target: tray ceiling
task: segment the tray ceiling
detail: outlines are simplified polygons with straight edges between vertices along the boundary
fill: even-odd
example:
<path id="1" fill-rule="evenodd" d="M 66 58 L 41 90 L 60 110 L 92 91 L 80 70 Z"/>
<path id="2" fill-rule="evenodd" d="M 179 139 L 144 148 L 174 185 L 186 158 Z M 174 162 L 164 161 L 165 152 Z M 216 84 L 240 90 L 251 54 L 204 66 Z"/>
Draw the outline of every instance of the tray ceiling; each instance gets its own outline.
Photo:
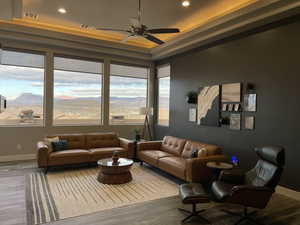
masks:
<path id="1" fill-rule="evenodd" d="M 80 0 L 53 0 L 49 1 L 41 0 L 1 0 L 0 4 L 1 11 L 5 12 L 6 17 L 4 18 L 13 23 L 26 26 L 32 26 L 45 29 L 68 33 L 116 42 L 121 42 L 127 35 L 124 33 L 97 31 L 93 28 L 97 27 L 123 29 L 127 29 L 129 25 L 129 18 L 137 16 L 138 4 L 138 0 L 90 0 L 86 1 Z M 181 0 L 142 0 L 142 22 L 151 28 L 167 27 L 178 27 L 183 31 L 179 34 L 172 34 L 154 35 L 166 42 L 173 40 L 187 32 L 200 27 L 213 20 L 229 14 L 244 7 L 248 7 L 252 4 L 260 0 L 191 0 L 191 6 L 187 8 L 181 7 Z M 136 38 L 125 44 L 148 48 L 154 48 L 156 45 L 142 38 Z M 67 10 L 67 14 L 62 14 L 57 11 L 62 7 Z M 25 17 L 26 14 L 38 15 L 36 19 Z M 89 25 L 88 29 L 79 28 L 81 24 Z M 8 4 L 10 1 L 14 4 Z"/>

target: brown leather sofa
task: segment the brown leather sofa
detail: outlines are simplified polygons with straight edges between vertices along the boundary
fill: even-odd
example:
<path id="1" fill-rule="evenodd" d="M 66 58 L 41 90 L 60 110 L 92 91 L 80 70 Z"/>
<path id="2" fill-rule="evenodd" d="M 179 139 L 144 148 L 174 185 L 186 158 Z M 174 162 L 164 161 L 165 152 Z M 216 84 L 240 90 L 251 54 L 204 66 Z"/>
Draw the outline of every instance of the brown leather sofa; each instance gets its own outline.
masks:
<path id="1" fill-rule="evenodd" d="M 99 159 L 111 157 L 114 151 L 119 151 L 121 157 L 132 158 L 134 151 L 134 142 L 123 138 L 119 138 L 115 133 L 89 133 L 87 134 L 76 134 L 54 135 L 48 136 L 48 138 L 55 137 L 59 137 L 60 140 L 67 140 L 69 144 L 70 149 L 62 151 L 55 152 L 51 151 L 52 148 L 43 141 L 37 142 L 37 160 L 39 168 L 47 168 L 51 166 L 56 166 L 69 164 L 73 164 L 93 162 L 97 162 Z"/>
<path id="2" fill-rule="evenodd" d="M 186 181 L 193 182 L 206 182 L 210 180 L 212 173 L 211 169 L 206 167 L 206 163 L 210 161 L 227 161 L 226 157 L 222 153 L 221 148 L 217 146 L 174 137 L 170 136 L 166 136 L 162 141 L 156 141 L 142 142 L 138 143 L 137 148 L 137 154 L 141 162 L 145 162 L 151 165 L 159 168 L 177 177 Z M 194 158 L 191 157 L 191 154 L 194 149 L 202 149 L 201 154 L 199 153 L 198 157 Z"/>

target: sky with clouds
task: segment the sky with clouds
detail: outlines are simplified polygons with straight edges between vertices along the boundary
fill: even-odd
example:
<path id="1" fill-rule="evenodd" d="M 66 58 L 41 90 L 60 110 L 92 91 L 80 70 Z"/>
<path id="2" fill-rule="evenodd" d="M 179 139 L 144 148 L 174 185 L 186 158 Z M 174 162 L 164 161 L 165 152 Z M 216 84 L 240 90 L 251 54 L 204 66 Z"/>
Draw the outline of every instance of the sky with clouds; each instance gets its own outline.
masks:
<path id="1" fill-rule="evenodd" d="M 44 69 L 23 67 L 0 65 L 0 94 L 5 96 L 9 99 L 13 99 L 24 93 L 31 93 L 37 95 L 43 95 L 44 75 Z M 98 97 L 101 95 L 102 77 L 100 74 L 96 74 L 62 71 L 56 70 L 54 74 L 54 87 L 55 85 L 54 93 L 55 97 L 62 98 L 94 97 Z M 110 89 L 111 97 L 146 97 L 147 82 L 146 79 L 138 79 L 127 77 L 123 77 L 111 76 L 110 83 Z M 163 82 L 161 87 L 163 87 L 161 94 L 168 96 L 168 82 Z"/>

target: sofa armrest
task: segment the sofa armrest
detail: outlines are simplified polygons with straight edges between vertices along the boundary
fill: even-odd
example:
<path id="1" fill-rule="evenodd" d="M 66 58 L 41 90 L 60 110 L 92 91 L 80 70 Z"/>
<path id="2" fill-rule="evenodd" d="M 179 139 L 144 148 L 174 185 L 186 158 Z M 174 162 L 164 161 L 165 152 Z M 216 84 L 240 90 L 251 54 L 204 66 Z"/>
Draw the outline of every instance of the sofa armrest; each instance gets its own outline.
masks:
<path id="1" fill-rule="evenodd" d="M 141 142 L 137 143 L 137 151 L 150 150 L 159 150 L 161 148 L 162 142 L 163 141 L 144 141 L 146 142 Z"/>
<path id="2" fill-rule="evenodd" d="M 219 162 L 225 162 L 229 159 L 225 156 L 220 154 L 218 155 L 209 156 L 205 157 L 191 158 L 186 160 L 186 180 L 190 182 L 198 182 L 200 183 L 207 182 L 211 179 L 212 175 L 212 170 L 206 166 L 207 162 L 212 162 L 210 161 Z"/>
<path id="3" fill-rule="evenodd" d="M 44 143 L 46 142 L 41 141 L 37 143 L 37 159 L 38 167 L 40 168 L 44 168 L 48 166 L 48 162 L 49 150 L 48 146 Z"/>
<path id="4" fill-rule="evenodd" d="M 134 143 L 133 141 L 123 138 L 119 138 L 120 143 L 120 147 L 121 147 L 127 150 L 127 157 L 132 159 L 134 156 L 134 147 L 135 149 Z"/>

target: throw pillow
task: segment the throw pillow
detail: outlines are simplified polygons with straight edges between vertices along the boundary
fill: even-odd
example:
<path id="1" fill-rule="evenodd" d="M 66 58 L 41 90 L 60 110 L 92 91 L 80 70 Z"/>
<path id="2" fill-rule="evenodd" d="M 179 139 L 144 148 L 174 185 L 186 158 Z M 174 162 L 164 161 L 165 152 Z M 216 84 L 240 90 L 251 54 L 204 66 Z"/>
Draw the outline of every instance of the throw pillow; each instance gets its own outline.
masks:
<path id="1" fill-rule="evenodd" d="M 67 140 L 61 140 L 57 142 L 52 142 L 53 151 L 55 152 L 59 151 L 68 150 L 69 148 L 69 144 Z"/>
<path id="2" fill-rule="evenodd" d="M 198 153 L 198 157 L 206 157 L 207 155 L 207 149 L 206 148 L 203 148 L 199 149 Z"/>
<path id="3" fill-rule="evenodd" d="M 200 150 L 196 149 L 193 149 L 195 150 L 192 150 L 191 154 L 191 158 L 197 158 L 198 156 L 198 151 Z"/>
<path id="4" fill-rule="evenodd" d="M 59 141 L 59 137 L 55 137 L 51 138 L 44 138 L 44 141 L 45 143 L 48 147 L 48 153 L 51 153 L 53 151 L 52 142 L 58 142 Z"/>

